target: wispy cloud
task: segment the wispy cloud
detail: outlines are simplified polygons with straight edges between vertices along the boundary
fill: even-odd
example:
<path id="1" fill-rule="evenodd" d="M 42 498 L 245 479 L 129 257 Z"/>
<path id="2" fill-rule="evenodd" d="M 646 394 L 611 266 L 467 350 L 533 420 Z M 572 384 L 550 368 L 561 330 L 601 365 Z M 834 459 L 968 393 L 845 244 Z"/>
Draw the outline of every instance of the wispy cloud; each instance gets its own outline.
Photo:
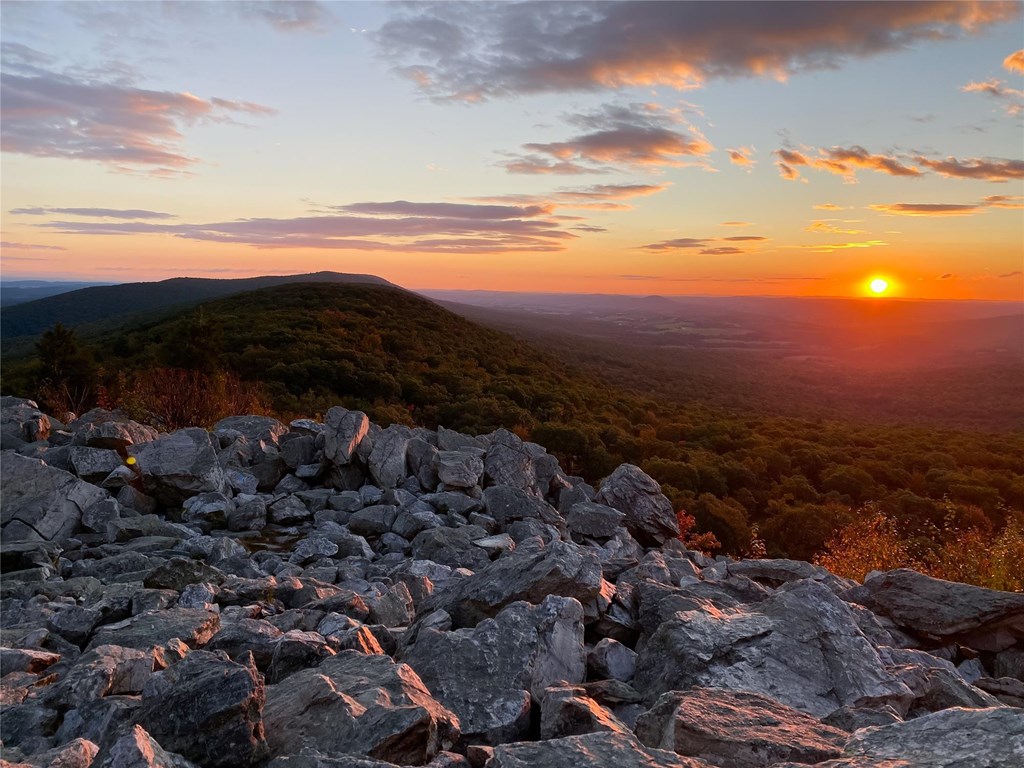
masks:
<path id="1" fill-rule="evenodd" d="M 284 32 L 310 32 L 319 33 L 326 32 L 335 19 L 324 3 L 313 0 L 253 0 L 233 3 L 240 16 L 257 18 L 266 22 L 278 30 Z"/>
<path id="2" fill-rule="evenodd" d="M 1024 112 L 1024 91 L 1010 87 L 1002 80 L 994 78 L 984 81 L 972 82 L 962 86 L 960 90 L 967 93 L 982 93 L 993 97 L 1001 103 L 1007 114 L 1014 116 Z"/>
<path id="3" fill-rule="evenodd" d="M 754 222 L 738 221 L 727 221 L 721 223 L 721 226 L 738 227 L 743 227 L 752 226 Z"/>
<path id="4" fill-rule="evenodd" d="M 24 207 L 12 209 L 8 212 L 17 215 L 64 215 L 82 217 L 128 219 L 169 219 L 176 218 L 173 214 L 139 209 L 74 208 L 38 207 Z"/>
<path id="5" fill-rule="evenodd" d="M 356 203 L 330 207 L 334 214 L 288 218 L 253 218 L 219 222 L 162 224 L 143 221 L 56 221 L 37 224 L 39 228 L 77 235 L 163 235 L 198 241 L 248 245 L 264 249 L 298 248 L 410 252 L 465 253 L 547 252 L 563 250 L 567 241 L 578 237 L 546 215 L 550 209 L 538 206 L 526 207 L 392 201 Z"/>
<path id="6" fill-rule="evenodd" d="M 8 46 L 4 50 L 4 71 L 0 77 L 0 118 L 3 122 L 2 151 L 44 157 L 100 162 L 115 170 L 143 172 L 156 175 L 176 175 L 198 162 L 197 158 L 187 155 L 183 148 L 183 128 L 197 123 L 231 121 L 231 114 L 267 115 L 274 111 L 261 105 L 220 98 L 204 99 L 189 93 L 145 89 L 122 83 L 44 70 L 39 59 L 31 60 L 23 46 L 13 49 Z"/>
<path id="7" fill-rule="evenodd" d="M 66 251 L 66 248 L 58 246 L 24 243 L 8 241 L 1 241 L 0 248 L 7 249 L 38 251 Z"/>
<path id="8" fill-rule="evenodd" d="M 904 49 L 916 41 L 954 39 L 1017 16 L 1020 7 L 1015 2 L 955 2 L 931 0 L 923 2 L 795 3 L 741 2 L 637 3 L 633 2 L 579 3 L 441 3 L 400 5 L 372 39 L 397 70 L 433 97 L 471 102 L 528 93 L 577 91 L 657 85 L 689 89 L 713 78 L 768 77 L 783 79 L 802 72 L 838 68 L 847 61 Z"/>
<path id="9" fill-rule="evenodd" d="M 721 238 L 708 237 L 702 238 L 693 238 L 689 237 L 669 239 L 640 246 L 641 249 L 653 252 L 670 252 L 675 251 L 698 250 L 701 255 L 730 255 L 750 252 L 743 248 L 732 245 L 719 245 L 719 243 L 759 243 L 769 240 L 763 236 L 730 236 Z"/>
<path id="10" fill-rule="evenodd" d="M 739 147 L 726 149 L 730 162 L 736 165 L 750 169 L 757 163 L 753 158 L 754 151 L 754 147 Z"/>
<path id="11" fill-rule="evenodd" d="M 566 121 L 583 131 L 564 141 L 542 143 L 538 142 L 523 144 L 524 153 L 515 155 L 502 164 L 511 174 L 571 174 L 602 173 L 617 169 L 652 168 L 682 166 L 686 158 L 703 158 L 714 148 L 701 134 L 684 130 L 679 114 L 656 105 L 635 103 L 627 106 L 607 105 L 596 111 L 566 116 Z"/>
<path id="12" fill-rule="evenodd" d="M 919 169 L 905 164 L 892 155 L 872 153 L 859 145 L 848 147 L 836 147 L 817 149 L 813 155 L 810 151 L 800 151 L 789 149 L 780 149 L 774 153 L 778 158 L 777 165 L 783 178 L 791 181 L 801 178 L 796 166 L 804 166 L 842 176 L 848 183 L 855 183 L 857 170 L 869 170 L 894 176 L 915 177 L 923 175 Z"/>
<path id="13" fill-rule="evenodd" d="M 887 215 L 893 215 L 917 217 L 932 216 L 940 217 L 951 216 L 968 216 L 983 212 L 986 208 L 1013 209 L 1024 209 L 1024 198 L 1017 196 L 993 195 L 985 198 L 977 203 L 965 204 L 951 204 L 947 203 L 933 204 L 907 203 L 871 204 L 868 208 Z"/>
<path id="14" fill-rule="evenodd" d="M 530 195 L 522 194 L 476 197 L 466 198 L 473 203 L 486 203 L 509 204 L 520 206 L 538 206 L 553 210 L 562 209 L 597 210 L 606 211 L 628 210 L 633 206 L 622 201 L 634 198 L 650 196 L 664 191 L 672 185 L 667 182 L 659 184 L 600 184 L 583 187 L 564 187 L 547 194 Z M 557 216 L 564 220 L 577 217 Z"/>
<path id="15" fill-rule="evenodd" d="M 816 204 L 812 206 L 814 209 L 819 210 L 838 211 L 847 209 L 847 207 L 837 205 L 830 203 L 824 203 L 820 204 Z"/>
<path id="16" fill-rule="evenodd" d="M 1024 161 L 993 158 L 980 158 L 958 159 L 954 157 L 948 157 L 943 160 L 932 160 L 919 156 L 915 160 L 920 164 L 941 175 L 954 178 L 975 179 L 996 182 L 1004 182 L 1011 179 L 1024 179 Z"/>
<path id="17" fill-rule="evenodd" d="M 864 249 L 889 246 L 889 243 L 879 240 L 867 240 L 865 241 L 859 241 L 836 243 L 807 245 L 789 246 L 823 253 L 831 253 L 836 251 L 854 249 Z"/>
<path id="18" fill-rule="evenodd" d="M 804 228 L 804 231 L 823 234 L 847 234 L 849 235 L 865 233 L 865 230 L 859 229 L 845 228 L 832 223 L 838 221 L 842 223 L 846 223 L 841 220 L 835 219 L 814 220 Z"/>

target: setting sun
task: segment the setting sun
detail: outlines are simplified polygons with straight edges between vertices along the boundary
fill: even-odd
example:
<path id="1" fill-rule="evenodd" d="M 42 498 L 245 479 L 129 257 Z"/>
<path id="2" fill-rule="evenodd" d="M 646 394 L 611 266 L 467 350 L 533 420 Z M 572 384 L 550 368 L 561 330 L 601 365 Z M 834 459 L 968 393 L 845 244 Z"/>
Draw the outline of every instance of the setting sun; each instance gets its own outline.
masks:
<path id="1" fill-rule="evenodd" d="M 889 283 L 886 279 L 880 278 L 873 278 L 868 285 L 871 292 L 877 295 L 881 295 L 887 291 L 889 287 Z"/>

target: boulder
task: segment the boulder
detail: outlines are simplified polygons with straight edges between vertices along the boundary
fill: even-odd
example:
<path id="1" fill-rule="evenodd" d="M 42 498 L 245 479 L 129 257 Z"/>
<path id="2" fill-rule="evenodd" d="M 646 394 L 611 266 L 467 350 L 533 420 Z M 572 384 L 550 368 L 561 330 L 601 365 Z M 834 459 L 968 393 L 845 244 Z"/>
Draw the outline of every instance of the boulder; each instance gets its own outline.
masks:
<path id="1" fill-rule="evenodd" d="M 336 406 L 328 410 L 323 428 L 324 440 L 324 453 L 327 460 L 340 465 L 349 464 L 363 438 L 367 435 L 369 428 L 369 420 L 365 414 L 359 411 L 351 411 Z"/>
<path id="2" fill-rule="evenodd" d="M 803 579 L 810 579 L 821 582 L 840 595 L 858 585 L 854 581 L 837 577 L 825 568 L 803 561 L 780 559 L 751 559 L 729 562 L 726 567 L 726 573 L 730 575 L 743 576 L 771 587 L 776 587 L 782 584 Z"/>
<path id="3" fill-rule="evenodd" d="M 701 760 L 683 757 L 667 751 L 645 747 L 630 736 L 617 733 L 601 732 L 536 742 L 525 742 L 500 745 L 494 748 L 493 756 L 487 763 L 486 768 L 585 768 L 710 768 L 709 764 Z"/>
<path id="4" fill-rule="evenodd" d="M 177 754 L 167 751 L 140 726 L 136 724 L 130 732 L 116 741 L 107 754 L 101 757 L 97 764 L 97 768 L 197 768 L 194 764 Z"/>
<path id="5" fill-rule="evenodd" d="M 849 736 L 845 731 L 821 723 L 815 718 L 760 693 L 698 687 L 685 691 L 675 691 L 663 694 L 649 711 L 638 718 L 635 735 L 643 744 L 702 759 L 722 768 L 765 768 L 777 762 L 817 763 L 839 756 Z"/>
<path id="6" fill-rule="evenodd" d="M 137 721 L 163 746 L 207 768 L 251 765 L 265 759 L 267 752 L 262 715 L 264 700 L 264 681 L 250 660 L 245 666 L 228 660 L 226 655 L 192 650 L 183 660 L 152 676 L 143 692 L 143 702 Z"/>
<path id="7" fill-rule="evenodd" d="M 50 436 L 51 426 L 50 419 L 39 408 L 35 401 L 7 396 L 0 398 L 0 448 L 18 448 L 23 444 L 46 440 Z"/>
<path id="8" fill-rule="evenodd" d="M 858 627 L 851 610 L 827 587 L 813 580 L 803 580 L 780 587 L 770 598 L 754 605 L 720 610 L 709 604 L 675 613 L 662 622 L 640 651 L 633 685 L 652 702 L 666 691 L 685 690 L 696 685 L 761 693 L 816 717 L 824 717 L 843 706 L 892 705 L 904 713 L 913 697 L 909 688 L 887 669 L 885 662 Z"/>
<path id="9" fill-rule="evenodd" d="M 485 479 L 489 486 L 506 486 L 525 490 L 536 488 L 536 476 L 534 470 L 532 454 L 524 445 L 521 439 L 507 430 L 501 429 L 491 435 L 491 440 L 484 459 Z"/>
<path id="10" fill-rule="evenodd" d="M 77 445 L 71 445 L 68 451 L 69 468 L 80 478 L 88 482 L 96 484 L 103 482 L 111 473 L 123 466 L 121 458 L 115 450 Z"/>
<path id="11" fill-rule="evenodd" d="M 635 651 L 624 645 L 620 642 L 611 638 L 602 638 L 588 655 L 588 668 L 594 677 L 598 679 L 612 679 L 626 682 L 631 681 L 635 673 L 637 655 Z"/>
<path id="12" fill-rule="evenodd" d="M 482 548 L 474 546 L 474 541 L 485 538 L 483 530 L 473 526 L 466 526 L 459 528 L 447 528 L 437 527 L 422 531 L 412 540 L 412 553 L 415 559 L 433 562 L 453 568 L 467 568 L 474 570 L 481 568 L 490 563 L 490 558 Z"/>
<path id="13" fill-rule="evenodd" d="M 407 451 L 412 432 L 402 425 L 392 425 L 373 437 L 373 447 L 367 460 L 367 466 L 371 476 L 378 487 L 386 490 L 397 488 L 408 477 L 407 462 Z"/>
<path id="14" fill-rule="evenodd" d="M 73 444 L 122 451 L 129 446 L 149 442 L 159 437 L 157 430 L 132 420 L 121 410 L 110 411 L 96 407 L 68 425 L 67 429 L 73 433 Z"/>
<path id="15" fill-rule="evenodd" d="M 583 687 L 561 684 L 549 688 L 545 691 L 541 703 L 540 729 L 541 739 L 545 740 L 597 732 L 611 732 L 632 737 L 632 731 L 609 711 L 587 695 Z"/>
<path id="16" fill-rule="evenodd" d="M 297 754 L 307 747 L 326 754 L 347 754 L 386 759 L 408 765 L 420 765 L 427 762 L 440 751 L 450 748 L 459 738 L 458 719 L 434 699 L 412 668 L 381 655 L 366 655 L 349 649 L 323 661 L 318 668 L 303 670 L 268 688 L 264 719 L 272 757 Z"/>
<path id="17" fill-rule="evenodd" d="M 588 501 L 582 501 L 572 505 L 566 516 L 566 523 L 569 530 L 576 534 L 599 539 L 607 539 L 612 538 L 623 524 L 626 517 L 624 513 L 612 507 Z"/>
<path id="18" fill-rule="evenodd" d="M 152 652 L 111 645 L 104 645 L 96 647 L 82 655 L 54 687 L 54 695 L 63 704 L 70 707 L 81 707 L 98 698 L 109 695 L 126 694 L 140 694 L 154 669 L 154 658 Z"/>
<path id="19" fill-rule="evenodd" d="M 1024 710 L 1006 707 L 983 709 L 952 708 L 904 722 L 859 730 L 847 742 L 843 753 L 848 757 L 865 760 L 867 765 L 879 765 L 887 761 L 904 761 L 911 766 L 927 766 L 933 768 L 1014 768 L 1024 764 Z"/>
<path id="20" fill-rule="evenodd" d="M 539 605 L 549 594 L 574 598 L 585 606 L 596 600 L 602 589 L 601 566 L 592 551 L 569 542 L 557 541 L 545 545 L 538 539 L 532 539 L 484 566 L 471 576 L 452 583 L 426 600 L 420 607 L 421 615 L 440 608 L 451 615 L 454 627 L 472 627 L 484 619 L 494 616 L 506 606 L 520 600 Z"/>
<path id="21" fill-rule="evenodd" d="M 633 464 L 622 464 L 602 482 L 595 501 L 618 510 L 625 515 L 624 524 L 636 540 L 645 546 L 659 546 L 667 540 L 678 537 L 679 529 L 675 511 L 667 497 L 662 494 L 660 484 Z"/>
<path id="22" fill-rule="evenodd" d="M 227 484 L 210 435 L 206 430 L 199 428 L 187 428 L 163 435 L 147 443 L 131 446 L 128 451 L 136 459 L 139 472 L 144 481 L 148 493 L 166 506 L 178 506 L 187 498 L 206 492 L 223 492 Z"/>
<path id="23" fill-rule="evenodd" d="M 51 467 L 36 459 L 31 459 L 6 451 L 0 463 L 0 520 L 4 542 L 32 541 L 36 540 L 62 542 L 72 536 L 79 528 L 84 510 L 110 497 L 105 491 L 79 479 L 69 472 Z"/>
<path id="24" fill-rule="evenodd" d="M 1024 594 L 995 591 L 980 587 L 933 578 L 909 569 L 899 569 L 878 574 L 846 593 L 846 599 L 863 605 L 877 614 L 888 618 L 901 628 L 920 636 L 940 638 L 983 651 L 998 652 L 1024 642 Z"/>
<path id="25" fill-rule="evenodd" d="M 26 760 L 27 764 L 36 768 L 90 768 L 100 749 L 95 743 L 83 738 L 76 738 L 70 742 L 46 751 L 32 755 Z"/>
<path id="26" fill-rule="evenodd" d="M 469 489 L 478 485 L 484 472 L 483 451 L 468 449 L 457 451 L 439 451 L 434 458 L 434 468 L 440 481 L 447 488 Z"/>
<path id="27" fill-rule="evenodd" d="M 147 650 L 164 645 L 172 639 L 177 638 L 194 648 L 202 646 L 218 631 L 220 622 L 218 614 L 202 610 L 175 607 L 144 612 L 120 622 L 103 625 L 96 630 L 87 650 L 104 645 L 117 645 L 128 648 Z"/>
<path id="28" fill-rule="evenodd" d="M 473 628 L 450 631 L 421 629 L 414 643 L 402 652 L 401 658 L 415 669 L 429 689 L 458 716 L 465 739 L 470 743 L 496 744 L 524 737 L 529 729 L 531 700 L 539 701 L 546 688 L 559 681 L 582 682 L 586 671 L 583 643 L 583 609 L 575 599 L 550 595 L 537 606 L 516 602 Z"/>
<path id="29" fill-rule="evenodd" d="M 241 434 L 250 445 L 257 445 L 262 442 L 267 445 L 277 445 L 281 437 L 288 432 L 287 426 L 272 417 L 253 415 L 240 415 L 223 418 L 215 424 L 213 428 L 214 433 L 221 433 L 236 432 Z"/>

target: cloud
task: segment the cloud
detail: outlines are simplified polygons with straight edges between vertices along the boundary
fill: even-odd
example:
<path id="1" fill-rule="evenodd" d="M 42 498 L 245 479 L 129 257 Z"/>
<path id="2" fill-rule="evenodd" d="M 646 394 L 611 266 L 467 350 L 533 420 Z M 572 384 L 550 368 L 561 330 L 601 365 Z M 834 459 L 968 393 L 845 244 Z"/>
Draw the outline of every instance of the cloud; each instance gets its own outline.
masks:
<path id="1" fill-rule="evenodd" d="M 757 162 L 753 159 L 754 147 L 739 147 L 737 148 L 731 148 L 726 150 L 730 160 L 733 164 L 750 169 Z"/>
<path id="2" fill-rule="evenodd" d="M 945 273 L 938 278 L 940 280 L 945 280 L 954 279 L 958 276 L 952 273 Z"/>
<path id="3" fill-rule="evenodd" d="M 888 246 L 889 244 L 880 240 L 869 240 L 865 241 L 836 243 L 815 245 L 807 245 L 791 246 L 796 248 L 812 250 L 816 252 L 827 253 L 831 253 L 838 250 L 857 249 L 863 249 Z"/>
<path id="4" fill-rule="evenodd" d="M 240 17 L 254 17 L 262 19 L 278 30 L 284 32 L 325 32 L 334 20 L 333 14 L 323 4 L 314 0 L 259 0 L 233 3 Z"/>
<path id="5" fill-rule="evenodd" d="M 821 204 L 817 204 L 812 206 L 815 210 L 824 210 L 835 211 L 846 210 L 847 207 L 837 205 L 830 203 L 825 203 Z"/>
<path id="6" fill-rule="evenodd" d="M 517 208 L 509 206 L 394 201 L 356 203 L 330 207 L 332 214 L 289 218 L 255 218 L 207 223 L 184 223 L 166 224 L 143 221 L 56 221 L 37 224 L 39 228 L 80 235 L 166 235 L 195 241 L 249 245 L 263 249 L 304 248 L 380 251 L 484 254 L 522 252 L 550 252 L 564 250 L 566 242 L 577 237 L 536 207 Z"/>
<path id="7" fill-rule="evenodd" d="M 972 215 L 980 210 L 982 206 L 978 204 L 922 204 L 897 203 L 893 204 L 872 204 L 867 207 L 871 209 L 889 215 L 896 215 L 917 217 L 926 216 L 959 216 Z"/>
<path id="8" fill-rule="evenodd" d="M 13 70 L 0 74 L 0 118 L 3 122 L 2 151 L 43 157 L 96 161 L 120 171 L 141 171 L 157 175 L 172 175 L 181 173 L 198 159 L 185 155 L 182 128 L 200 122 L 226 122 L 232 113 L 269 115 L 273 111 L 260 105 L 217 98 L 206 100 L 186 92 L 161 91 L 138 88 L 127 84 L 80 78 L 34 67 L 31 73 L 24 72 L 25 51 L 4 49 L 12 58 L 5 59 L 4 64 L 14 63 Z"/>
<path id="9" fill-rule="evenodd" d="M 139 209 L 74 208 L 26 207 L 11 209 L 9 213 L 19 215 L 65 215 L 83 217 L 131 219 L 167 219 L 176 218 L 173 214 Z"/>
<path id="10" fill-rule="evenodd" d="M 842 228 L 829 222 L 838 221 L 834 219 L 831 220 L 828 219 L 824 220 L 814 220 L 803 230 L 808 232 L 828 234 L 863 234 L 866 230 Z"/>
<path id="11" fill-rule="evenodd" d="M 0 248 L 6 249 L 27 250 L 66 251 L 66 247 L 23 243 L 7 241 L 1 241 Z M 4 258 L 10 258 L 5 255 Z"/>
<path id="12" fill-rule="evenodd" d="M 948 157 L 944 160 L 932 160 L 922 157 L 916 157 L 917 162 L 935 172 L 947 177 L 958 178 L 977 179 L 995 182 L 1004 182 L 1010 179 L 1024 179 L 1024 161 L 992 158 L 978 159 L 966 159 L 962 160 L 952 157 Z"/>
<path id="13" fill-rule="evenodd" d="M 1014 116 L 1024 112 L 1024 91 L 1007 86 L 1004 81 L 991 77 L 988 81 L 973 82 L 961 87 L 961 91 L 968 93 L 983 93 L 993 97 L 1002 103 L 1007 114 Z"/>
<path id="14" fill-rule="evenodd" d="M 1009 71 L 1024 74 L 1024 49 L 1021 49 L 1007 56 L 1003 62 L 1003 67 Z"/>
<path id="15" fill-rule="evenodd" d="M 988 207 L 1011 209 L 1024 209 L 1024 197 L 1018 196 L 992 195 L 984 198 L 982 204 Z"/>
<path id="16" fill-rule="evenodd" d="M 1013 210 L 1024 209 L 1024 197 L 1016 196 L 995 195 L 984 198 L 981 202 L 970 204 L 918 204 L 912 203 L 874 204 L 867 206 L 871 209 L 887 215 L 920 216 L 967 216 L 983 212 L 986 208 L 1009 209 Z"/>
<path id="17" fill-rule="evenodd" d="M 512 204 L 518 206 L 536 206 L 546 209 L 587 209 L 607 211 L 628 210 L 633 206 L 621 201 L 637 197 L 648 196 L 662 192 L 670 187 L 670 182 L 658 184 L 600 184 L 583 187 L 564 187 L 545 195 L 505 195 L 486 197 L 472 197 L 466 199 L 476 203 Z M 578 220 L 579 217 L 557 216 L 563 220 Z"/>
<path id="18" fill-rule="evenodd" d="M 707 248 L 700 251 L 700 255 L 727 255 L 742 254 L 747 252 L 739 248 L 728 246 L 719 246 L 717 247 Z"/>
<path id="19" fill-rule="evenodd" d="M 1019 276 L 1024 275 L 1024 271 L 1016 270 L 1017 271 L 1012 271 L 1008 273 L 1000 274 L 999 277 L 1002 278 L 1010 278 Z"/>
<path id="20" fill-rule="evenodd" d="M 780 149 L 773 153 L 779 158 L 777 165 L 783 178 L 796 181 L 801 176 L 794 166 L 805 166 L 842 176 L 848 182 L 852 183 L 856 181 L 856 172 L 861 169 L 879 172 L 894 176 L 915 177 L 923 175 L 919 169 L 906 165 L 892 155 L 874 154 L 860 146 L 855 145 L 848 148 L 836 147 L 817 149 L 816 155 L 789 149 Z"/>
<path id="21" fill-rule="evenodd" d="M 741 227 L 752 226 L 754 222 L 736 221 L 725 221 L 727 222 L 722 222 L 720 226 Z"/>
<path id="22" fill-rule="evenodd" d="M 678 238 L 647 244 L 640 247 L 641 249 L 654 252 L 674 251 L 694 249 L 700 249 L 700 255 L 729 255 L 749 252 L 744 249 L 729 245 L 716 245 L 716 243 L 727 242 L 761 242 L 769 239 L 765 236 L 731 236 L 722 238 Z"/>
<path id="23" fill-rule="evenodd" d="M 473 102 L 522 94 L 661 85 L 690 89 L 710 79 L 765 76 L 781 79 L 803 72 L 838 68 L 851 58 L 864 58 L 906 48 L 916 42 L 955 39 L 1018 15 L 1018 3 L 935 0 L 924 2 L 795 3 L 743 2 L 638 3 L 625 1 L 601 3 L 439 3 L 402 5 L 372 38 L 397 71 L 435 98 Z"/>
<path id="24" fill-rule="evenodd" d="M 565 141 L 523 144 L 524 152 L 502 164 L 508 172 L 519 174 L 571 174 L 602 173 L 621 168 L 653 168 L 682 166 L 685 158 L 703 158 L 714 148 L 702 135 L 684 132 L 680 127 L 681 120 L 678 114 L 654 104 L 633 103 L 627 106 L 607 105 L 593 112 L 570 115 L 565 120 L 583 131 Z"/>

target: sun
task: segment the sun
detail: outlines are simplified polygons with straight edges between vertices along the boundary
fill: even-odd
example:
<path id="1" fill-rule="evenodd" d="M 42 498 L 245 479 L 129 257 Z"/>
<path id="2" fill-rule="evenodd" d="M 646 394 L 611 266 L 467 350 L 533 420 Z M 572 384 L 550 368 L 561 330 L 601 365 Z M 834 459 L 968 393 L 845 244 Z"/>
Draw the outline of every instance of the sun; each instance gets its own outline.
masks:
<path id="1" fill-rule="evenodd" d="M 876 295 L 883 295 L 889 288 L 889 283 L 885 278 L 877 277 L 870 280 L 869 284 L 869 288 L 872 293 Z"/>

